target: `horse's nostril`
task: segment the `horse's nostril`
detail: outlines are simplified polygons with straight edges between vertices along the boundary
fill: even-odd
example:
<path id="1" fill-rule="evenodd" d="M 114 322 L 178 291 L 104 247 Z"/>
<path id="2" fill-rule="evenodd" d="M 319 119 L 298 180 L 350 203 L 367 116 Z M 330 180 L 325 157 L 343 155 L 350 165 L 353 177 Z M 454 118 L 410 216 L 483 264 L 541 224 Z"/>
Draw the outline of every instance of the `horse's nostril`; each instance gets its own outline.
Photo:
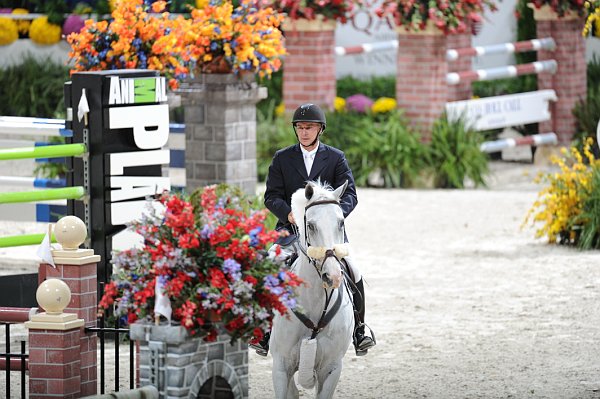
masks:
<path id="1" fill-rule="evenodd" d="M 333 284 L 333 282 L 331 278 L 330 278 L 328 273 L 323 273 L 322 277 L 322 281 L 329 286 L 332 286 Z"/>

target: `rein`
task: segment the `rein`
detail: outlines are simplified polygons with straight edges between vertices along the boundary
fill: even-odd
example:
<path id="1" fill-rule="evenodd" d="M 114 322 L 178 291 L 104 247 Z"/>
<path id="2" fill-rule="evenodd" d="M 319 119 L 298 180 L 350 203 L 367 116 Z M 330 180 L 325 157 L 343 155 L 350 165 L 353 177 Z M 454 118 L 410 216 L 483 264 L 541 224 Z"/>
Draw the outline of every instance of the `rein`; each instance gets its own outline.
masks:
<path id="1" fill-rule="evenodd" d="M 333 297 L 334 289 L 329 296 L 326 289 L 324 288 L 326 300 L 325 305 L 320 318 L 316 325 L 303 313 L 296 310 L 292 311 L 297 318 L 308 328 L 312 331 L 311 340 L 315 338 L 330 322 L 341 308 L 342 298 L 344 290 L 339 288 L 345 286 L 344 284 L 337 288 L 338 294 L 336 300 L 328 313 L 327 309 Z M 307 258 L 321 279 L 325 261 L 332 256 L 341 266 L 343 271 L 343 266 L 341 262 L 337 257 L 332 249 L 327 249 L 321 263 L 320 269 L 317 265 L 317 261 L 309 256 L 307 252 L 299 244 L 299 249 Z M 308 249 L 309 245 L 308 236 L 306 225 L 306 210 L 314 206 L 319 205 L 334 204 L 340 206 L 339 200 L 322 200 L 313 202 L 305 207 L 304 220 L 304 227 L 305 243 Z"/>

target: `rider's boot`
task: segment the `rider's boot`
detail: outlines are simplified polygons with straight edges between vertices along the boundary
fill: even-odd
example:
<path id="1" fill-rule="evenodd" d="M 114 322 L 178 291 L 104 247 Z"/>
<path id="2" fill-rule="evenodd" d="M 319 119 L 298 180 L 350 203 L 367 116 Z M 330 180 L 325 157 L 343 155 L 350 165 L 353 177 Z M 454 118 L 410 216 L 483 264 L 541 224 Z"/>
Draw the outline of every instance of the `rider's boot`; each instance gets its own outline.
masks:
<path id="1" fill-rule="evenodd" d="M 357 289 L 353 295 L 353 299 L 355 308 L 355 326 L 353 338 L 353 342 L 355 347 L 356 356 L 363 356 L 367 354 L 369 349 L 375 346 L 376 344 L 374 333 L 370 331 L 372 337 L 365 334 L 365 326 L 364 322 L 365 318 L 365 299 L 363 280 L 362 278 L 356 285 Z"/>
<path id="2" fill-rule="evenodd" d="M 259 341 L 255 343 L 249 343 L 249 347 L 255 349 L 256 353 L 261 356 L 266 357 L 268 353 L 269 349 L 270 334 L 270 330 L 269 332 L 265 333 L 262 340 Z"/>

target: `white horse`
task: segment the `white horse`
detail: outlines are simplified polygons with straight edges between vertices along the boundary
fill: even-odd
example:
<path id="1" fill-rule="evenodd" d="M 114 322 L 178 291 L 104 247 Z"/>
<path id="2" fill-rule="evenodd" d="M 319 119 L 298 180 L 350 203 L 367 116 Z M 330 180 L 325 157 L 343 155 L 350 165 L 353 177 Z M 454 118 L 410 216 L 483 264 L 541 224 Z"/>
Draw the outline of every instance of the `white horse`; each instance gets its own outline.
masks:
<path id="1" fill-rule="evenodd" d="M 278 315 L 274 318 L 270 346 L 273 359 L 273 383 L 276 398 L 298 398 L 299 394 L 293 375 L 298 371 L 298 382 L 306 389 L 316 388 L 316 398 L 332 398 L 342 371 L 342 359 L 350 344 L 354 321 L 350 295 L 344 284 L 340 260 L 348 254 L 344 238 L 344 218 L 339 201 L 347 186 L 347 182 L 334 191 L 318 182 L 309 182 L 305 189 L 298 190 L 292 197 L 292 211 L 299 229 L 300 253 L 291 270 L 306 282 L 298 291 L 298 308 L 284 316 Z"/>

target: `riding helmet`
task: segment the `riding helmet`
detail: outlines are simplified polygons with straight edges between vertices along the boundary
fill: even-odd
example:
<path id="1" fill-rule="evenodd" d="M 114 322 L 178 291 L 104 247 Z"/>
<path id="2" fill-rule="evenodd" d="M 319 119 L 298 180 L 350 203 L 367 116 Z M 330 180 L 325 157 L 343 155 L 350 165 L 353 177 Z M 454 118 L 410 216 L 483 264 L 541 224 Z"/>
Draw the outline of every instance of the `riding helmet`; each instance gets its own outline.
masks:
<path id="1" fill-rule="evenodd" d="M 294 125 L 299 122 L 314 122 L 321 123 L 324 130 L 326 126 L 326 118 L 324 113 L 321 108 L 317 105 L 310 103 L 306 103 L 298 107 L 293 114 L 292 123 Z"/>

